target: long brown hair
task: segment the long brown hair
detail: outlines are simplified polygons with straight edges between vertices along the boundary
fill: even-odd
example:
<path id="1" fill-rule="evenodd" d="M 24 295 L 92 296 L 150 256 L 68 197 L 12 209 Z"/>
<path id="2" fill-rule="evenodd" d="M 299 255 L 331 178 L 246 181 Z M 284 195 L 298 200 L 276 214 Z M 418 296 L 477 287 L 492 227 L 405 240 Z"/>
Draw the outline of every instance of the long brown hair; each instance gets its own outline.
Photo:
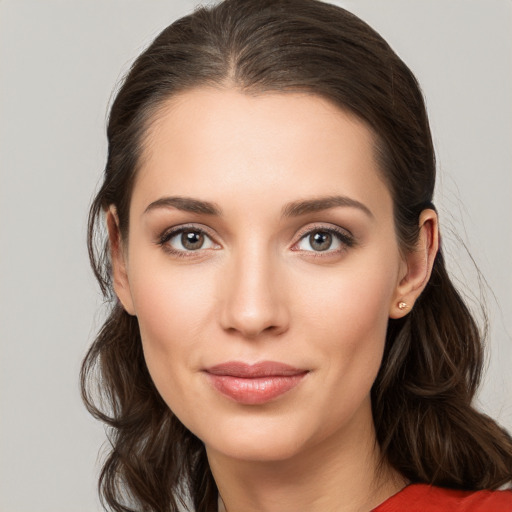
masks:
<path id="1" fill-rule="evenodd" d="M 116 511 L 178 511 L 180 502 L 189 499 L 197 512 L 217 511 L 217 489 L 208 465 L 204 444 L 181 424 L 162 400 L 152 382 L 144 360 L 137 320 L 125 312 L 112 291 L 109 250 L 102 224 L 104 209 L 116 205 L 122 237 L 127 237 L 130 197 L 148 127 L 161 104 L 174 94 L 197 86 L 234 87 L 245 92 L 307 91 L 323 97 L 363 119 L 376 135 L 379 166 L 393 197 L 396 232 L 403 250 L 411 250 L 417 239 L 419 214 L 432 204 L 436 164 L 427 115 L 419 85 L 410 70 L 373 29 L 346 10 L 314 0 L 227 0 L 211 8 L 202 8 L 168 26 L 133 64 L 112 105 L 108 125 L 108 155 L 103 184 L 90 209 L 88 242 L 92 266 L 102 290 L 110 302 L 110 314 L 84 360 L 81 375 L 83 398 L 90 412 L 110 427 L 109 435 L 112 448 L 100 475 L 100 492 L 105 505 Z M 462 489 L 494 489 L 510 482 L 512 475 L 512 438 L 492 420 L 471 407 L 482 369 L 482 333 L 447 275 L 441 250 L 435 261 L 431 279 L 410 314 L 400 320 L 390 320 L 382 366 L 372 389 L 372 405 L 378 440 L 384 459 L 411 481 Z"/>

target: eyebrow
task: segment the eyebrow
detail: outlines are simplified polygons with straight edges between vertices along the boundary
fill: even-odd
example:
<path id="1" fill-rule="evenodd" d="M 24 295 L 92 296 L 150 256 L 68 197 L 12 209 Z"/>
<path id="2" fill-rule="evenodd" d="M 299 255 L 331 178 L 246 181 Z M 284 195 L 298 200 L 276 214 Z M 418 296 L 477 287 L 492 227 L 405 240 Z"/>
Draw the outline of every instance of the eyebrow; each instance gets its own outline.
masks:
<path id="1" fill-rule="evenodd" d="M 305 200 L 300 200 L 289 203 L 284 206 L 281 213 L 283 217 L 296 217 L 337 207 L 350 207 L 359 209 L 372 219 L 374 216 L 370 209 L 362 203 L 349 197 L 336 195 L 338 196 L 329 196 Z M 144 213 L 160 208 L 167 208 L 171 207 L 183 211 L 194 213 L 216 216 L 222 216 L 222 210 L 216 203 L 187 197 L 175 196 L 171 196 L 161 198 L 149 204 Z"/>
<path id="2" fill-rule="evenodd" d="M 186 197 L 175 196 L 173 197 L 164 197 L 157 200 L 148 205 L 144 212 L 147 213 L 155 209 L 172 207 L 182 211 L 218 216 L 222 216 L 222 211 L 220 207 L 214 203 L 210 202 Z"/>
<path id="3" fill-rule="evenodd" d="M 356 208 L 362 211 L 371 218 L 375 217 L 368 207 L 362 203 L 349 197 L 336 195 L 337 196 L 331 196 L 323 197 L 307 200 L 303 200 L 295 201 L 286 205 L 285 206 L 282 211 L 282 217 L 295 217 L 310 213 L 321 211 L 336 207 L 349 207 Z"/>

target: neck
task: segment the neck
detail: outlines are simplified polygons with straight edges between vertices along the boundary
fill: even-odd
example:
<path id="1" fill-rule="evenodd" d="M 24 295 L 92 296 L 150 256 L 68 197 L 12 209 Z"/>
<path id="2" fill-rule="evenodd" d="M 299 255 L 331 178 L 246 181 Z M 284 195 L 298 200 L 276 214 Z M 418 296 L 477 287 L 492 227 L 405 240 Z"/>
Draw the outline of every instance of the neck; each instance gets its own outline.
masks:
<path id="1" fill-rule="evenodd" d="M 380 453 L 376 440 L 372 421 L 366 430 L 361 428 L 345 429 L 285 460 L 258 461 L 234 460 L 208 448 L 208 457 L 226 512 L 368 512 L 405 486 L 406 481 L 386 464 L 379 466 Z"/>

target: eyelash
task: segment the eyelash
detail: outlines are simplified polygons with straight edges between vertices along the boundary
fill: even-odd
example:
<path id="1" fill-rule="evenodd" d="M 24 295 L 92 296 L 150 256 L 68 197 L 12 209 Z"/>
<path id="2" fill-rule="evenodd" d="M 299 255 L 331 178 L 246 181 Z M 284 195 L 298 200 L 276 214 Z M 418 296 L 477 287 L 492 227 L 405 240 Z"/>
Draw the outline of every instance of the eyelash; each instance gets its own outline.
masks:
<path id="1" fill-rule="evenodd" d="M 159 236 L 158 244 L 168 253 L 181 258 L 189 258 L 194 256 L 194 253 L 198 253 L 201 249 L 195 250 L 178 250 L 171 247 L 168 242 L 178 235 L 189 232 L 200 234 L 211 240 L 213 244 L 217 245 L 209 234 L 205 229 L 192 225 L 185 225 L 165 231 Z"/>
<path id="2" fill-rule="evenodd" d="M 327 233 L 334 236 L 342 245 L 341 249 L 320 251 L 295 249 L 292 248 L 293 251 L 307 253 L 311 256 L 316 257 L 326 257 L 341 253 L 354 246 L 356 242 L 353 236 L 345 230 L 324 226 L 315 226 L 305 229 L 299 236 L 299 240 L 293 244 L 295 246 L 308 237 L 315 233 Z M 200 251 L 210 249 L 184 250 L 174 249 L 169 245 L 169 241 L 178 235 L 188 232 L 199 234 L 204 236 L 210 240 L 212 244 L 218 245 L 213 241 L 213 237 L 209 235 L 208 231 L 194 225 L 185 225 L 165 231 L 160 235 L 157 243 L 168 253 L 181 258 L 187 258 L 194 257 L 195 253 L 199 253 Z"/>
<path id="3" fill-rule="evenodd" d="M 341 248 L 334 250 L 329 249 L 322 251 L 291 249 L 295 251 L 306 253 L 310 256 L 317 258 L 327 257 L 339 254 L 346 251 L 346 250 L 355 246 L 356 242 L 352 234 L 345 230 L 331 226 L 319 225 L 317 226 L 309 227 L 299 234 L 299 240 L 293 245 L 295 246 L 315 233 L 326 233 L 332 235 L 341 244 Z"/>

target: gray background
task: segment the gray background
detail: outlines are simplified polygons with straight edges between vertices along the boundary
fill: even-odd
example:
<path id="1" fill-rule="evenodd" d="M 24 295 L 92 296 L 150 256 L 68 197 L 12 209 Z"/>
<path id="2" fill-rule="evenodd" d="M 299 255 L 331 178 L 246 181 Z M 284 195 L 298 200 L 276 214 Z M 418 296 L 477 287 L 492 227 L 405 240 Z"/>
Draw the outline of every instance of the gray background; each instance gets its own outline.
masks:
<path id="1" fill-rule="evenodd" d="M 88 268 L 85 246 L 86 211 L 104 164 L 106 148 L 104 130 L 107 107 L 113 86 L 142 48 L 169 22 L 191 10 L 196 1 L 127 0 L 0 0 L 0 511 L 5 512 L 64 512 L 100 510 L 95 489 L 98 470 L 98 451 L 105 439 L 102 427 L 89 416 L 80 402 L 77 379 L 81 360 L 101 321 L 101 298 Z M 454 232 L 466 243 L 493 292 L 486 292 L 492 324 L 487 372 L 478 405 L 512 430 L 512 337 L 512 172 L 512 2 L 508 0 L 349 0 L 337 2 L 353 11 L 379 30 L 416 73 L 426 95 L 438 155 L 440 175 L 437 197 L 449 266 L 468 294 L 478 294 L 478 276 Z"/>

